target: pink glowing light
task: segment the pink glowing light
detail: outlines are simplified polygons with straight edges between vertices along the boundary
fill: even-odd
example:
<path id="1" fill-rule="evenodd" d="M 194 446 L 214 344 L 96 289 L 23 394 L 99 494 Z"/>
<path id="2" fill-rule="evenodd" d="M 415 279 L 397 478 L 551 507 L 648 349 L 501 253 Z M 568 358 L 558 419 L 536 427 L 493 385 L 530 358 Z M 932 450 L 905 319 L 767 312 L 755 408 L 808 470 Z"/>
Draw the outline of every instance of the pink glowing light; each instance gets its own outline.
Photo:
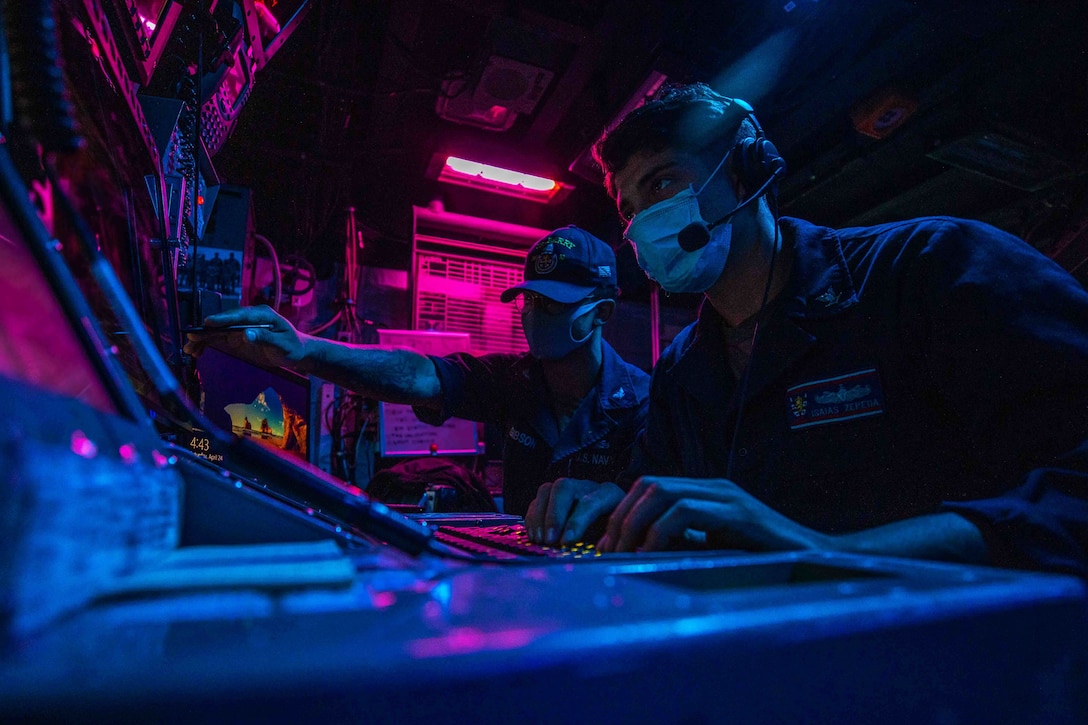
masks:
<path id="1" fill-rule="evenodd" d="M 163 468 L 176 463 L 176 457 L 165 455 L 156 449 L 152 449 L 152 461 L 156 468 Z"/>
<path id="2" fill-rule="evenodd" d="M 81 457 L 89 459 L 94 458 L 97 454 L 97 445 L 91 440 L 81 430 L 77 430 L 72 433 L 70 446 L 72 451 Z"/>
<path id="3" fill-rule="evenodd" d="M 512 186 L 518 186 L 532 191 L 547 192 L 554 190 L 558 185 L 554 180 L 498 167 L 453 156 L 449 156 L 446 160 L 446 166 L 453 171 L 468 176 L 479 177 L 486 180 Z"/>
<path id="4" fill-rule="evenodd" d="M 139 458 L 139 454 L 136 446 L 130 443 L 126 443 L 119 447 L 119 454 L 122 461 L 127 464 L 133 464 L 137 462 Z"/>
<path id="5" fill-rule="evenodd" d="M 428 659 L 490 651 L 505 651 L 524 648 L 544 634 L 543 631 L 527 628 L 512 628 L 489 633 L 470 627 L 455 627 L 442 636 L 414 640 L 408 643 L 408 651 L 413 658 Z"/>

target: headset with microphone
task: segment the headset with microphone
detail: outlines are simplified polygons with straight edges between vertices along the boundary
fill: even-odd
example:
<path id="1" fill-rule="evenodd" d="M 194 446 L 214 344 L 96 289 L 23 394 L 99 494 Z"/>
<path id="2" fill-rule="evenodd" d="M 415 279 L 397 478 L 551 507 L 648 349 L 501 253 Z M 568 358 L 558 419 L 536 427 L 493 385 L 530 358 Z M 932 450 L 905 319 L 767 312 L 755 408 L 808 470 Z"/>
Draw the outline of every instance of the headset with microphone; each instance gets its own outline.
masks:
<path id="1" fill-rule="evenodd" d="M 679 246 L 686 252 L 694 252 L 704 247 L 710 240 L 710 233 L 712 229 L 726 222 L 764 194 L 768 189 L 786 170 L 786 163 L 772 142 L 767 139 L 750 105 L 739 99 L 728 99 L 744 112 L 744 117 L 749 119 L 755 130 L 755 136 L 742 139 L 732 150 L 734 172 L 745 188 L 759 187 L 755 191 L 726 214 L 712 223 L 694 222 L 683 228 L 678 235 Z"/>

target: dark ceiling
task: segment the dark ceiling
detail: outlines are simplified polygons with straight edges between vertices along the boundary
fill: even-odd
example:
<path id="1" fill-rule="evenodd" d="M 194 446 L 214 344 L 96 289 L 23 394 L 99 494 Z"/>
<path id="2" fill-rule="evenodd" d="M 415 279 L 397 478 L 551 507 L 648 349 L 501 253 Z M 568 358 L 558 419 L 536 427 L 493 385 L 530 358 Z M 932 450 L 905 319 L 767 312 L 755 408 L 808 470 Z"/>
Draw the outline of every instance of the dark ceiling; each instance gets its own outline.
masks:
<path id="1" fill-rule="evenodd" d="M 1082 176 L 1088 149 L 1088 61 L 1084 2 L 845 0 L 611 0 L 314 0 L 313 10 L 284 48 L 261 73 L 235 133 L 215 161 L 225 180 L 255 188 L 258 230 L 283 249 L 307 255 L 326 274 L 342 255 L 343 209 L 354 205 L 367 240 L 363 264 L 407 268 L 412 206 L 441 201 L 449 211 L 544 227 L 576 223 L 619 245 L 620 228 L 585 154 L 600 131 L 654 78 L 707 82 L 723 93 L 747 99 L 790 166 L 780 194 L 782 212 L 831 225 L 859 224 L 926 214 L 951 214 L 983 219 L 1020 234 L 1072 268 L 1088 257 Z M 563 201 L 545 205 L 437 183 L 426 172 L 437 152 L 458 152 L 555 178 L 576 187 Z M 484 113 L 496 97 L 521 110 L 503 131 L 479 127 L 497 121 Z"/>

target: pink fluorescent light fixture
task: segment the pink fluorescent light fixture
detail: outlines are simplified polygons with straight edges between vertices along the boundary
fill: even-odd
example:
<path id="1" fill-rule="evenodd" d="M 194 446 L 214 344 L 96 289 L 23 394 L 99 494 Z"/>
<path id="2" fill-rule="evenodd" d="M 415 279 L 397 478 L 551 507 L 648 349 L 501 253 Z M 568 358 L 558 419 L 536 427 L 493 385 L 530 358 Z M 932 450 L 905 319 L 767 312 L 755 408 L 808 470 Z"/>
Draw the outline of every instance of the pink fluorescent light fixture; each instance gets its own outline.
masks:
<path id="1" fill-rule="evenodd" d="M 550 191 L 558 185 L 555 181 L 545 178 L 460 158 L 453 156 L 446 158 L 446 167 L 457 173 L 473 176 L 478 176 L 486 180 L 516 186 L 521 186 L 531 191 L 544 192 Z"/>
<path id="2" fill-rule="evenodd" d="M 500 194 L 546 203 L 552 200 L 563 191 L 571 189 L 554 180 L 462 158 L 455 156 L 447 156 L 441 166 L 438 176 L 439 181 L 460 185 Z"/>

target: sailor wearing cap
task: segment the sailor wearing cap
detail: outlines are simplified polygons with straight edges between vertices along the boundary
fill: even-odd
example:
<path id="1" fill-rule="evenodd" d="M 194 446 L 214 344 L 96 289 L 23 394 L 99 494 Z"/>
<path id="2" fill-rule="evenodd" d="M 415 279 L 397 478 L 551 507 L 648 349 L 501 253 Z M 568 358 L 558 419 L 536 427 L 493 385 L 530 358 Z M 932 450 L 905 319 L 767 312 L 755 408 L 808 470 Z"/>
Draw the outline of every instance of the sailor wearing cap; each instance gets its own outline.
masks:
<path id="1" fill-rule="evenodd" d="M 208 344 L 260 365 L 288 367 L 383 401 L 412 405 L 420 420 L 438 425 L 451 416 L 493 424 L 502 432 L 504 512 L 525 516 L 532 539 L 558 544 L 564 528 L 581 532 L 600 515 L 614 508 L 624 493 L 613 481 L 625 468 L 647 412 L 649 376 L 641 369 L 624 361 L 602 337 L 602 329 L 615 310 L 617 293 L 616 258 L 610 246 L 579 227 L 569 226 L 553 231 L 533 245 L 526 257 L 523 282 L 503 292 L 502 302 L 517 304 L 529 349 L 528 353 L 456 354 L 429 357 L 414 351 L 363 348 L 302 333 L 269 307 L 244 307 L 207 318 L 205 326 L 233 329 L 219 334 L 214 330 L 189 334 L 185 352 L 198 356 Z M 232 330 L 243 324 L 251 329 Z"/>

